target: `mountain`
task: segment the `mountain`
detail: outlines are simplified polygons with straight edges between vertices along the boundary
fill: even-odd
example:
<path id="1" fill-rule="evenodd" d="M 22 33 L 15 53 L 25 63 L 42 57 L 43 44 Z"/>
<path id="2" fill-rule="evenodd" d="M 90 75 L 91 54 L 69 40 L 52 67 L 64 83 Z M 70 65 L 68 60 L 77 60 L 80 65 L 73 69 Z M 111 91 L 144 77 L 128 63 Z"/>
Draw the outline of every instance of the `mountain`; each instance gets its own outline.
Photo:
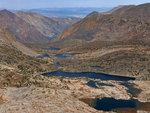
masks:
<path id="1" fill-rule="evenodd" d="M 81 19 L 77 18 L 50 18 L 34 13 L 30 12 L 26 12 L 20 11 L 15 14 L 27 23 L 33 26 L 43 35 L 47 37 L 49 37 L 49 39 L 55 38 L 59 36 L 62 32 L 64 30 L 68 27 L 74 23 L 75 23 Z"/>
<path id="2" fill-rule="evenodd" d="M 105 14 L 115 14 L 119 12 L 123 12 L 129 9 L 130 8 L 136 6 L 134 5 L 122 5 L 118 6 L 109 11 L 102 13 Z"/>
<path id="3" fill-rule="evenodd" d="M 2 10 L 1 12 L 0 10 L 0 28 L 7 28 L 11 31 L 13 32 L 16 37 L 16 39 L 20 41 L 20 42 L 27 43 L 45 43 L 50 40 L 45 36 L 40 33 L 35 27 L 29 24 L 22 19 L 18 17 L 18 16 L 13 13 L 10 12 L 6 10 Z"/>
<path id="4" fill-rule="evenodd" d="M 17 50 L 22 52 L 23 54 L 31 56 L 38 56 L 38 54 L 34 51 L 28 48 L 21 43 L 17 41 L 17 40 L 13 33 L 8 29 L 0 29 L 0 45 L 3 46 L 1 45 L 6 46 L 7 46 L 11 48 L 16 48 Z"/>
<path id="5" fill-rule="evenodd" d="M 143 5 L 135 6 L 125 6 L 121 7 L 109 12 L 103 13 L 94 12 L 90 14 L 82 20 L 73 25 L 69 28 L 63 32 L 59 39 L 61 40 L 75 39 L 76 39 L 93 42 L 96 41 L 123 41 L 140 40 L 146 42 L 150 42 L 150 4 L 141 4 Z"/>
<path id="6" fill-rule="evenodd" d="M 37 14 L 29 12 L 18 12 L 15 14 L 7 10 L 1 10 L 0 13 L 0 28 L 6 28 L 13 32 L 16 38 L 19 42 L 26 43 L 48 43 L 51 39 L 56 38 L 62 33 L 62 31 L 74 23 L 80 20 L 79 18 L 50 18 Z"/>

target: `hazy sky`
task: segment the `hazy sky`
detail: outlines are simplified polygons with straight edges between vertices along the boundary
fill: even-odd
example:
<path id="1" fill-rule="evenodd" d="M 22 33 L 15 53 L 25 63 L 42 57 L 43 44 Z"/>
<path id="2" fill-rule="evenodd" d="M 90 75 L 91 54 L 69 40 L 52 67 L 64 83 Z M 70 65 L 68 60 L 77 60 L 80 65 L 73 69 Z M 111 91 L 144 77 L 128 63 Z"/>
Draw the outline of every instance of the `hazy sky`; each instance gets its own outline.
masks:
<path id="1" fill-rule="evenodd" d="M 0 0 L 0 8 L 13 9 L 25 9 L 42 8 L 46 8 L 63 7 L 114 7 L 120 5 L 137 4 L 135 5 L 145 3 L 150 3 L 150 0 Z"/>

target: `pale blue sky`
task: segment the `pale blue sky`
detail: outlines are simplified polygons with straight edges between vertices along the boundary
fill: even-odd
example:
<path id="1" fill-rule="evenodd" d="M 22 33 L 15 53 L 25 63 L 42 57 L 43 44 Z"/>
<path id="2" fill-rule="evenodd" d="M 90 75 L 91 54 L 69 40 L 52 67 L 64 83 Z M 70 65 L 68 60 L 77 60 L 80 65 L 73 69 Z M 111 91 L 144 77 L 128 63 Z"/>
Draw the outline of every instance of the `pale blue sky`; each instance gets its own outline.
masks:
<path id="1" fill-rule="evenodd" d="M 11 9 L 25 9 L 42 8 L 49 8 L 60 7 L 58 8 L 63 7 L 114 7 L 119 5 L 123 5 L 136 4 L 134 5 L 145 3 L 150 3 L 150 0 L 0 0 L 0 8 Z"/>

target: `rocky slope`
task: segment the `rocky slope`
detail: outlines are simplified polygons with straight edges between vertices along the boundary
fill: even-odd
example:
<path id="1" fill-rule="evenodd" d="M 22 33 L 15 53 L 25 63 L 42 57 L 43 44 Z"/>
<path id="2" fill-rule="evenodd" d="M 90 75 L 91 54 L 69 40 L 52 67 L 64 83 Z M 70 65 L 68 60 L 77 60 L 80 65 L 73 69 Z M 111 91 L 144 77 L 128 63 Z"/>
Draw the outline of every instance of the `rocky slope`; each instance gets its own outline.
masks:
<path id="1" fill-rule="evenodd" d="M 16 37 L 14 35 L 10 30 L 6 29 L 0 29 L 0 37 L 1 43 L 0 44 L 4 44 L 8 45 L 12 46 L 11 45 L 23 53 L 23 54 L 31 56 L 38 56 L 38 54 L 34 51 L 29 48 L 28 48 L 21 43 L 17 41 Z"/>
<path id="2" fill-rule="evenodd" d="M 17 16 L 13 13 L 10 12 L 6 10 L 2 10 L 1 12 L 0 10 L 0 27 L 2 28 L 6 28 L 13 32 L 16 37 L 17 40 L 21 42 L 28 43 L 39 43 L 39 42 L 43 43 L 49 41 L 48 38 L 43 35 L 33 26 L 29 24 Z"/>
<path id="3" fill-rule="evenodd" d="M 96 88 L 91 87 L 86 85 L 88 81 L 87 79 L 73 78 L 62 78 L 64 79 L 57 77 L 48 77 L 44 79 L 47 81 L 47 88 L 39 87 L 23 87 L 19 88 L 11 87 L 0 89 L 0 111 L 3 113 L 7 112 L 8 113 L 14 112 L 17 113 L 23 112 L 24 113 L 29 112 L 33 112 L 50 113 L 48 112 L 60 113 L 64 112 L 65 113 L 76 113 L 74 112 L 83 113 L 83 112 L 90 113 L 117 113 L 112 111 L 109 112 L 99 111 L 91 107 L 83 101 L 81 100 L 88 99 L 108 97 L 112 97 L 116 99 L 120 99 L 127 100 L 132 98 L 132 95 L 128 92 L 128 88 L 124 86 L 120 85 L 120 83 L 119 82 L 111 81 L 97 81 L 100 83 L 104 83 L 113 85 L 116 87 L 108 86 L 100 86 Z M 149 113 L 150 109 L 149 107 L 150 103 L 150 98 L 149 100 L 150 94 L 150 88 L 148 88 L 150 82 L 140 81 L 136 81 L 130 84 L 135 84 L 135 88 L 141 89 L 142 87 L 142 92 L 134 97 L 135 98 L 136 98 L 142 102 L 147 102 L 147 104 L 143 106 L 140 106 L 136 109 L 127 109 L 126 108 L 124 112 L 128 113 L 132 113 L 131 112 L 130 110 L 134 110 L 134 113 L 138 112 L 145 113 Z M 122 112 L 124 111 L 119 110 L 118 112 Z M 45 82 L 43 81 L 40 83 L 42 84 Z"/>
<path id="4" fill-rule="evenodd" d="M 60 40 L 63 39 L 77 39 L 89 41 L 118 41 L 137 40 L 141 40 L 147 42 L 149 42 L 150 40 L 149 36 L 150 36 L 149 32 L 150 30 L 150 14 L 149 10 L 150 8 L 150 4 L 141 4 L 143 5 L 135 6 L 126 6 L 116 9 L 116 10 L 105 13 L 102 13 L 94 12 L 90 14 L 85 18 L 79 22 L 71 26 L 71 27 L 64 31 L 65 32 L 61 35 Z"/>
<path id="5" fill-rule="evenodd" d="M 26 12 L 20 11 L 21 12 L 17 12 L 16 15 L 24 20 L 31 25 L 32 25 L 45 36 L 51 38 L 49 39 L 55 38 L 61 34 L 63 30 L 64 30 L 71 25 L 76 22 L 80 20 L 79 18 L 50 18 L 34 13 L 30 12 Z"/>
<path id="6" fill-rule="evenodd" d="M 53 63 L 49 60 L 49 61 L 40 60 L 34 57 L 38 55 L 36 52 L 26 47 L 22 44 L 16 40 L 16 38 L 13 34 L 12 32 L 7 29 L 0 29 L 0 87 L 7 86 L 27 86 L 31 83 L 29 79 L 30 79 L 34 76 L 38 75 L 42 72 L 46 72 L 44 71 L 50 69 L 50 65 Z"/>
<path id="7" fill-rule="evenodd" d="M 24 43 L 48 43 L 51 39 L 56 38 L 62 33 L 62 31 L 74 23 L 80 20 L 78 19 L 80 18 L 50 18 L 39 15 L 34 13 L 28 12 L 18 12 L 15 14 L 6 10 L 1 10 L 0 13 L 0 28 L 6 28 L 13 32 L 16 37 L 17 40 Z"/>

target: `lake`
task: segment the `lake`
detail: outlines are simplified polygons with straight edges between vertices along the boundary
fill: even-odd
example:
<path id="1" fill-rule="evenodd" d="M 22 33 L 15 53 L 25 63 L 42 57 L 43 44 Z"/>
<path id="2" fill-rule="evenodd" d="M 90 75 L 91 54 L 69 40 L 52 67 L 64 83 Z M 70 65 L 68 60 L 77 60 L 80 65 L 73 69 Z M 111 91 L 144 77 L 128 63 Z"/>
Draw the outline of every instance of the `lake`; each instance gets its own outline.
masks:
<path id="1" fill-rule="evenodd" d="M 93 79 L 98 79 L 107 81 L 108 80 L 123 81 L 135 80 L 135 78 L 131 77 L 126 77 L 120 76 L 110 75 L 101 73 L 89 72 L 74 73 L 64 72 L 60 70 L 58 71 L 51 72 L 47 73 L 44 73 L 43 76 L 58 76 L 63 77 L 61 76 L 66 77 L 87 77 Z"/>
<path id="2" fill-rule="evenodd" d="M 145 105 L 147 103 L 143 103 L 135 99 L 127 100 L 117 100 L 113 98 L 103 98 L 101 99 L 97 98 L 95 99 L 79 99 L 82 101 L 86 103 L 90 106 L 98 110 L 109 111 L 126 111 L 131 109 L 135 109 L 136 107 L 136 109 L 140 108 L 140 107 Z"/>
<path id="3" fill-rule="evenodd" d="M 57 61 L 56 66 L 56 68 L 62 67 L 61 66 Z"/>

